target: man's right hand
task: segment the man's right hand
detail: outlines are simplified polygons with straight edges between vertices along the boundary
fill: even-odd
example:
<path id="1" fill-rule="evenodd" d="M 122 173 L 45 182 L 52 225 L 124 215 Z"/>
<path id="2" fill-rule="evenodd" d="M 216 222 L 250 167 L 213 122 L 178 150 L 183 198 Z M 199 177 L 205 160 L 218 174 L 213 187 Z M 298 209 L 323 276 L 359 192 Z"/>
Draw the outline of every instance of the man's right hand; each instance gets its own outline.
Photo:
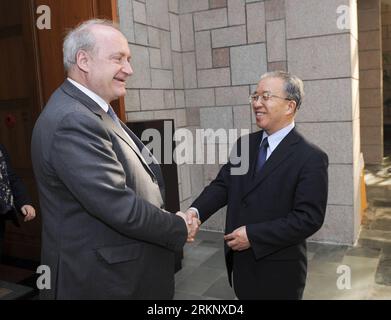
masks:
<path id="1" fill-rule="evenodd" d="M 195 216 L 194 217 L 192 213 L 188 214 L 189 210 L 185 213 L 179 211 L 175 214 L 183 218 L 186 224 L 188 232 L 188 235 L 187 242 L 193 242 L 195 236 L 198 231 L 199 227 L 201 223 L 197 217 L 197 216 L 194 212 Z"/>
<path id="2" fill-rule="evenodd" d="M 185 213 L 187 221 L 187 223 L 191 225 L 193 223 L 193 219 L 197 219 L 197 220 L 200 224 L 200 222 L 198 218 L 198 214 L 193 209 L 189 208 Z"/>

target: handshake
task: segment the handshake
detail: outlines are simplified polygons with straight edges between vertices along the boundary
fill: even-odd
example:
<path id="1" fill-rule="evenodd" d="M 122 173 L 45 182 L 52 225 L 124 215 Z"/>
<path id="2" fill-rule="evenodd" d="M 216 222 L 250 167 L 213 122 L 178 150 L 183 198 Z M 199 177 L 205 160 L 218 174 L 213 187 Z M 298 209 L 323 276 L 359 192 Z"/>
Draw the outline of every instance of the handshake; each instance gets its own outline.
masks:
<path id="1" fill-rule="evenodd" d="M 185 222 L 187 227 L 188 235 L 187 242 L 193 242 L 196 234 L 198 232 L 201 222 L 198 218 L 197 214 L 194 210 L 190 209 L 189 209 L 184 213 L 180 211 L 179 211 L 175 214 L 177 215 L 184 219 Z"/>

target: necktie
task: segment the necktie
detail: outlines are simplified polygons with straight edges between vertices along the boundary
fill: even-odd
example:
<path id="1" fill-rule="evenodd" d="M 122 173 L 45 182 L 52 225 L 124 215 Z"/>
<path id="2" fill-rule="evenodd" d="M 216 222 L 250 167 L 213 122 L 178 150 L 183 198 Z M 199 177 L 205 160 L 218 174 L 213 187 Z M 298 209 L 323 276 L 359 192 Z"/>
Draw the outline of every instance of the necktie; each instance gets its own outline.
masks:
<path id="1" fill-rule="evenodd" d="M 108 112 L 108 114 L 118 126 L 122 129 L 122 126 L 121 125 L 118 117 L 111 106 L 109 104 L 108 109 L 107 114 Z"/>
<path id="2" fill-rule="evenodd" d="M 260 172 L 266 161 L 267 151 L 268 145 L 269 147 L 268 141 L 268 137 L 264 138 L 260 146 L 256 166 L 256 174 L 258 174 Z"/>
<path id="3" fill-rule="evenodd" d="M 153 177 L 155 178 L 155 174 L 148 163 L 146 161 L 142 153 L 142 151 L 145 147 L 147 151 L 148 150 L 132 131 L 129 128 L 130 135 L 127 133 L 121 125 L 120 121 L 118 117 L 111 106 L 109 104 L 108 108 L 109 107 L 107 112 L 108 114 L 124 133 L 129 139 L 134 151 L 138 154 L 140 158 L 148 168 Z M 149 156 L 153 158 L 155 161 L 155 159 L 152 154 L 148 151 Z M 154 163 L 152 159 L 152 164 Z M 157 164 L 157 159 L 156 162 Z"/>
<path id="4" fill-rule="evenodd" d="M 138 152 L 141 150 L 136 144 L 134 140 L 134 138 L 130 137 L 128 133 L 125 131 L 121 125 L 120 121 L 118 117 L 111 106 L 109 104 L 108 109 L 108 111 L 107 112 L 114 122 L 124 133 L 129 139 L 130 142 L 134 150 L 140 154 L 141 157 L 141 153 Z M 142 156 L 142 160 L 145 161 L 143 157 Z"/>
<path id="5" fill-rule="evenodd" d="M 164 185 L 163 180 L 160 175 L 160 171 L 156 170 L 157 174 L 152 168 L 156 165 L 153 160 L 148 164 L 143 156 L 142 151 L 144 148 L 148 150 L 144 145 L 133 132 L 129 129 L 130 134 L 127 133 L 122 126 L 118 117 L 111 106 L 109 104 L 107 113 L 113 120 L 121 129 L 129 139 L 134 151 L 138 154 L 140 159 L 144 163 L 150 174 L 153 181 L 159 185 L 159 190 L 164 190 Z M 156 160 L 151 153 L 147 151 L 150 157 Z M 165 198 L 164 191 L 161 191 L 163 200 Z M 158 174 L 160 178 L 156 178 Z"/>

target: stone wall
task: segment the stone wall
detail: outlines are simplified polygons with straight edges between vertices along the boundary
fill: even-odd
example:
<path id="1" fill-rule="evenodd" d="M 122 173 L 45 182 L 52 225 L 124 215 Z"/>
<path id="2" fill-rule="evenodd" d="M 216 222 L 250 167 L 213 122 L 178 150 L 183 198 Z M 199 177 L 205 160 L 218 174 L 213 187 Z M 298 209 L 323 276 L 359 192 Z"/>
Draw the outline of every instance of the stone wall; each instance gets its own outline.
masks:
<path id="1" fill-rule="evenodd" d="M 314 236 L 313 240 L 353 244 L 357 235 L 359 223 L 359 154 L 360 150 L 359 125 L 357 15 L 356 0 L 265 0 L 148 0 L 142 1 L 118 0 L 121 27 L 129 39 L 134 57 L 132 61 L 135 73 L 129 82 L 126 104 L 128 120 L 164 118 L 169 117 L 175 119 L 177 127 L 185 127 L 191 130 L 213 128 L 258 130 L 248 102 L 248 96 L 255 88 L 261 74 L 273 70 L 287 70 L 304 79 L 306 98 L 297 116 L 297 127 L 308 139 L 317 144 L 328 153 L 330 162 L 329 174 L 330 182 L 327 216 L 324 227 Z M 181 209 L 185 210 L 191 202 L 216 175 L 222 164 L 215 163 L 202 165 L 181 165 L 179 169 Z M 203 225 L 204 228 L 219 231 L 224 230 L 225 212 L 223 208 Z M 348 6 L 351 19 L 348 25 L 341 29 L 337 27 L 338 7 Z"/>

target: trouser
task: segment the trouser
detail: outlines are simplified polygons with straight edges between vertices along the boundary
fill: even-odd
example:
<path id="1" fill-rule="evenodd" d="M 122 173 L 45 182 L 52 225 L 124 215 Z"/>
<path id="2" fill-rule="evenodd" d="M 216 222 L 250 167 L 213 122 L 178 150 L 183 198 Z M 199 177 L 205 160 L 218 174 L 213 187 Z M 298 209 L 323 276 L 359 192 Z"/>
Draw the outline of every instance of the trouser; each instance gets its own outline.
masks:
<path id="1" fill-rule="evenodd" d="M 5 233 L 5 219 L 0 216 L 0 263 L 2 259 L 3 249 Z"/>
<path id="2" fill-rule="evenodd" d="M 286 300 L 298 300 L 302 299 L 306 278 L 306 261 L 300 260 L 256 260 L 250 250 L 239 252 L 235 252 L 233 259 L 233 276 L 234 290 L 238 299 L 243 300 L 261 299 Z"/>

